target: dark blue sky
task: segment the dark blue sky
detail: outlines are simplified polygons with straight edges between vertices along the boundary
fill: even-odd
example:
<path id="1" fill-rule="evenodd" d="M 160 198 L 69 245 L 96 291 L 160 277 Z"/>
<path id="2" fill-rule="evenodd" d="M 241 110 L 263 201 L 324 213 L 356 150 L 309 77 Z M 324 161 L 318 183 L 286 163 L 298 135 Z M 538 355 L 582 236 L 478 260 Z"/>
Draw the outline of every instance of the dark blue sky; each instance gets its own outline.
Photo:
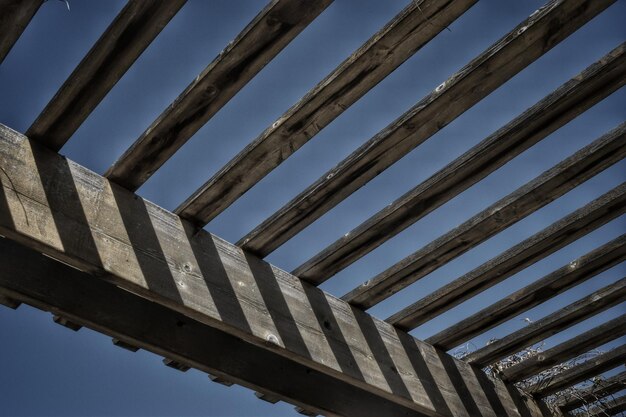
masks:
<path id="1" fill-rule="evenodd" d="M 289 404 L 266 405 L 245 388 L 215 385 L 195 369 L 183 374 L 162 366 L 158 356 L 142 351 L 133 354 L 114 347 L 108 338 L 85 329 L 75 333 L 53 324 L 49 315 L 23 305 L 16 311 L 0 308 L 0 415 L 148 416 L 163 415 L 258 416 L 297 416 Z M 302 190 L 543 4 L 537 0 L 482 0 L 345 113 L 208 226 L 209 231 L 234 243 Z M 337 0 L 229 103 L 139 190 L 140 195 L 168 209 L 173 209 L 406 5 L 406 0 Z M 625 40 L 626 2 L 620 1 L 569 38 L 268 257 L 271 263 L 290 271 L 471 147 Z M 102 174 L 113 162 L 265 5 L 262 0 L 190 0 L 134 65 L 62 150 L 62 154 Z M 339 296 L 431 241 L 621 123 L 626 117 L 626 92 L 622 89 L 477 184 L 321 286 L 327 291 Z M 71 11 L 60 1 L 46 1 L 0 68 L 0 122 L 23 133 L 123 6 L 124 1 L 70 0 Z M 384 318 L 545 227 L 626 180 L 626 165 L 623 161 L 371 310 L 374 315 Z M 412 332 L 424 339 L 492 301 L 519 288 L 625 232 L 626 222 L 622 216 L 511 278 Z M 536 319 L 622 277 L 626 268 L 622 264 L 473 340 L 474 347 L 523 326 L 523 316 Z M 624 305 L 619 305 L 547 341 L 547 347 L 624 312 Z"/>

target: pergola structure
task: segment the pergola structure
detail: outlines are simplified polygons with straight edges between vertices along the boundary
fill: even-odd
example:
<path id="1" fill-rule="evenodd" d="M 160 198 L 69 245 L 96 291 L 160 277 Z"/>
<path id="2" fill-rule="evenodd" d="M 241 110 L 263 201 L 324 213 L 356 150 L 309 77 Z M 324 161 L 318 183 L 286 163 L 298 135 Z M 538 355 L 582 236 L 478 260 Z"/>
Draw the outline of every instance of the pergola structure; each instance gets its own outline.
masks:
<path id="1" fill-rule="evenodd" d="M 295 37 L 333 0 L 272 0 L 151 125 L 104 175 L 99 175 L 57 153 L 185 2 L 130 0 L 28 130 L 22 133 L 0 124 L 0 235 L 0 302 L 14 309 L 23 302 L 54 314 L 56 322 L 77 330 L 83 325 L 112 337 L 117 345 L 134 350 L 141 348 L 163 356 L 167 365 L 184 371 L 192 367 L 208 372 L 215 381 L 249 387 L 265 400 L 291 402 L 307 415 L 398 416 L 547 416 L 571 412 L 581 405 L 579 398 L 564 399 L 557 410 L 549 410 L 541 399 L 625 362 L 626 346 L 622 346 L 571 369 L 523 394 L 513 384 L 624 335 L 626 319 L 619 317 L 502 372 L 501 379 L 489 379 L 481 369 L 625 300 L 626 277 L 458 360 L 445 352 L 625 260 L 626 239 L 623 235 L 423 341 L 407 333 L 623 214 L 626 209 L 626 184 L 621 185 L 383 321 L 364 312 L 625 158 L 626 124 L 622 123 L 541 175 L 338 299 L 316 287 L 430 213 L 623 86 L 626 81 L 626 44 L 622 44 L 400 198 L 289 273 L 265 262 L 264 258 L 615 2 L 611 0 L 551 0 L 235 244 L 208 233 L 202 228 L 472 6 L 477 0 L 417 0 L 410 4 L 171 213 L 133 193 Z M 44 0 L 0 0 L 0 61 L 5 57 Z M 603 392 L 587 393 L 604 397 L 625 388 L 622 373 Z M 624 411 L 624 399 L 611 402 L 611 413 Z"/>

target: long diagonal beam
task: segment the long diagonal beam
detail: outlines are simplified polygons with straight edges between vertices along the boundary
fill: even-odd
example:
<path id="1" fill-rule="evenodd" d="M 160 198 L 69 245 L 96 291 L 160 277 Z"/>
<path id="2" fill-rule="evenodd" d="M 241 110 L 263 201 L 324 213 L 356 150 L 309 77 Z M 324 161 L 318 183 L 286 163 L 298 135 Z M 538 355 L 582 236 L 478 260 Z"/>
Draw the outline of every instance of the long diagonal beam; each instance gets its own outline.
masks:
<path id="1" fill-rule="evenodd" d="M 626 212 L 626 182 L 622 184 L 598 198 L 502 253 L 388 318 L 387 321 L 403 329 L 411 329 L 435 317 L 504 280 L 526 267 L 544 258 L 584 235 Z"/>
<path id="2" fill-rule="evenodd" d="M 515 119 L 404 195 L 324 249 L 293 271 L 294 275 L 311 282 L 319 284 L 367 254 L 383 243 L 488 175 L 617 89 L 626 82 L 623 74 L 626 70 L 626 44 L 623 44 Z M 367 308 L 406 286 L 397 282 L 409 284 L 413 281 L 406 276 L 415 276 L 413 268 L 408 268 L 404 260 L 401 274 L 394 273 L 393 277 L 384 274 L 368 282 L 367 286 L 343 298 L 352 303 Z M 551 193 L 546 193 L 546 198 L 535 205 L 523 205 L 528 208 L 517 216 L 510 215 L 499 228 L 483 226 L 484 232 L 467 236 L 468 242 L 463 241 L 461 253 L 471 248 L 498 231 L 504 228 L 555 198 Z M 448 255 L 443 259 L 437 254 L 431 259 L 438 259 L 440 264 L 451 259 Z M 410 263 L 420 269 L 419 261 Z M 626 129 L 626 123 L 621 130 L 622 137 Z M 458 249 L 451 252 L 455 255 L 460 254 Z M 561 191 L 557 186 L 555 196 Z M 451 254 L 448 247 L 445 255 Z"/>
<path id="3" fill-rule="evenodd" d="M 51 149 L 58 150 L 64 145 L 137 59 L 186 2 L 185 0 L 152 1 L 130 0 L 86 55 L 27 131 L 29 137 L 40 142 Z"/>
<path id="4" fill-rule="evenodd" d="M 581 334 L 545 351 L 527 359 L 513 366 L 502 371 L 502 378 L 507 381 L 514 382 L 523 380 L 561 363 L 574 358 L 604 344 L 621 337 L 626 333 L 626 313 Z"/>
<path id="5" fill-rule="evenodd" d="M 516 415 L 518 406 L 504 384 L 487 381 L 469 365 L 379 320 L 206 232 L 197 230 L 192 224 L 26 138 L 2 125 L 0 129 L 0 234 L 164 307 L 249 344 L 396 404 L 409 416 Z"/>
<path id="6" fill-rule="evenodd" d="M 11 49 L 40 7 L 44 0 L 4 0 L 0 5 L 0 65 Z"/>
<path id="7" fill-rule="evenodd" d="M 455 324 L 428 338 L 426 342 L 447 351 L 530 309 L 618 264 L 626 259 L 626 235 L 623 235 L 578 258 L 536 281 Z"/>
<path id="8" fill-rule="evenodd" d="M 272 0 L 218 56 L 214 61 L 210 63 L 179 96 L 140 136 L 133 144 L 105 174 L 111 180 L 132 191 L 136 190 L 192 136 L 307 26 L 330 4 L 332 0 L 309 0 L 304 7 L 300 0 Z"/>
<path id="9" fill-rule="evenodd" d="M 616 282 L 598 290 L 588 296 L 584 297 L 545 317 L 532 323 L 527 326 L 467 355 L 462 359 L 481 368 L 519 351 L 578 323 L 623 301 L 626 294 L 626 278 L 622 278 Z"/>
<path id="10" fill-rule="evenodd" d="M 265 256 L 274 250 L 416 147 L 485 97 L 611 4 L 614 0 L 553 0 L 537 11 L 500 40 L 443 83 L 404 114 L 363 145 L 239 241 L 238 245 L 260 256 Z"/>
<path id="11" fill-rule="evenodd" d="M 619 126 L 529 182 L 472 217 L 463 223 L 356 288 L 341 298 L 354 305 L 364 308 L 371 307 L 442 266 L 554 200 L 613 164 L 618 162 L 626 156 L 626 122 Z"/>
<path id="12" fill-rule="evenodd" d="M 182 204 L 175 212 L 199 226 L 205 225 L 286 159 L 401 64 L 474 4 L 476 0 L 451 1 L 447 0 L 413 1 L 403 10 L 291 108 Z"/>
<path id="13" fill-rule="evenodd" d="M 625 371 L 606 379 L 600 380 L 595 384 L 587 389 L 568 394 L 559 399 L 560 400 L 556 403 L 563 412 L 574 410 L 583 406 L 583 405 L 593 403 L 612 394 L 626 389 L 626 371 Z"/>

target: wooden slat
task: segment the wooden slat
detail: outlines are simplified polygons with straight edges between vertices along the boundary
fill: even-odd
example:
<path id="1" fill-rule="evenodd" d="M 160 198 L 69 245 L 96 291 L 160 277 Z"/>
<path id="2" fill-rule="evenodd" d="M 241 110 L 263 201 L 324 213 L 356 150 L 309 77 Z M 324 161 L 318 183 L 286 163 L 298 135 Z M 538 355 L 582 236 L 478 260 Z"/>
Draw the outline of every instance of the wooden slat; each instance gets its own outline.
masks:
<path id="1" fill-rule="evenodd" d="M 63 146 L 136 60 L 157 36 L 187 0 L 150 1 L 138 0 L 130 0 L 79 64 L 27 131 L 29 137 L 40 142 L 51 149 L 58 151 Z"/>
<path id="2" fill-rule="evenodd" d="M 626 77 L 622 75 L 626 72 L 626 44 L 623 44 L 599 61 L 429 178 L 324 249 L 293 271 L 293 274 L 312 283 L 320 284 L 390 239 L 429 213 L 459 194 L 556 130 L 625 83 Z M 535 204 L 523 203 L 525 208 L 520 214 L 509 213 L 504 206 L 499 214 L 504 218 L 502 224 L 481 226 L 481 233 L 472 233 L 464 237 L 470 240 L 467 242 L 457 243 L 455 250 L 447 247 L 445 260 L 434 254 L 429 261 L 431 264 L 434 258 L 441 262 L 439 265 L 466 251 L 498 231 L 501 230 L 565 192 L 571 187 L 567 186 L 562 189 L 559 184 L 554 185 L 555 190 L 535 193 L 546 197 Z M 369 281 L 368 284 L 346 295 L 345 300 L 367 309 L 412 282 L 410 278 L 405 285 L 394 287 L 398 279 L 404 284 L 407 275 L 413 277 L 415 270 L 407 265 L 409 263 L 420 270 L 423 265 L 408 260 L 400 261 L 402 272 L 398 277 L 396 269 L 392 278 L 383 275 Z M 619 134 L 622 138 L 626 129 L 622 124 Z M 571 189 L 580 182 L 572 180 Z M 519 196 L 521 201 L 529 196 Z M 378 279 L 383 279 L 378 289 Z"/>
<path id="3" fill-rule="evenodd" d="M 577 409 L 586 404 L 590 404 L 617 392 L 626 389 L 626 371 L 625 371 L 612 377 L 599 381 L 595 384 L 587 389 L 568 394 L 561 398 L 557 403 L 560 409 L 565 412 Z"/>
<path id="4" fill-rule="evenodd" d="M 491 343 L 486 346 L 471 353 L 463 358 L 467 362 L 480 367 L 484 367 L 521 350 L 576 324 L 623 301 L 626 294 L 626 277 L 616 282 L 600 289 L 589 295 L 570 304 L 543 318 L 532 323 L 521 329 Z"/>
<path id="5" fill-rule="evenodd" d="M 502 370 L 501 377 L 506 380 L 512 382 L 520 381 L 528 378 L 554 366 L 565 362 L 613 340 L 622 337 L 626 332 L 626 313 L 620 316 L 594 328 L 536 355 L 525 360 L 509 368 Z"/>
<path id="6" fill-rule="evenodd" d="M 486 96 L 574 31 L 610 5 L 615 0 L 553 0 L 533 14 L 508 34 L 439 86 L 407 112 L 367 142 L 239 241 L 238 245 L 260 256 L 265 256 L 281 245 L 406 154 Z"/>
<path id="7" fill-rule="evenodd" d="M 467 416 L 466 406 L 470 405 L 480 415 L 497 416 L 495 409 L 514 410 L 516 405 L 505 385 L 491 383 L 470 366 L 418 340 L 275 267 L 204 231 L 197 231 L 193 225 L 11 130 L 0 125 L 0 165 L 10 178 L 0 175 L 0 233 L 15 240 L 140 296 L 159 306 L 175 311 L 235 338 L 273 353 L 377 397 L 386 399 L 408 414 Z M 258 361 L 259 357 L 252 357 L 246 364 Z"/>
<path id="8" fill-rule="evenodd" d="M 304 8 L 299 0 L 272 0 L 218 56 L 140 136 L 134 143 L 105 174 L 109 179 L 130 190 L 135 191 L 269 62 L 333 1 L 331 0 L 310 0 Z"/>
<path id="9" fill-rule="evenodd" d="M 43 0 L 3 0 L 0 4 L 0 65 L 33 17 L 43 2 Z"/>
<path id="10" fill-rule="evenodd" d="M 436 334 L 426 339 L 427 342 L 447 351 L 504 322 L 536 306 L 616 265 L 626 259 L 626 235 L 622 235 L 608 243 L 578 258 L 538 280 Z"/>
<path id="11" fill-rule="evenodd" d="M 530 237 L 476 268 L 388 318 L 387 321 L 402 329 L 412 329 L 454 307 L 464 301 L 502 281 L 528 266 L 544 258 L 577 239 L 617 217 L 626 211 L 626 182 L 617 187 Z"/>
<path id="12" fill-rule="evenodd" d="M 468 220 L 359 286 L 341 298 L 361 308 L 369 308 L 380 302 L 459 256 L 556 199 L 626 156 L 626 122 L 531 181 L 472 217 Z M 420 211 L 413 208 L 407 213 L 415 213 Z M 454 170 L 449 173 L 454 176 Z"/>
<path id="13" fill-rule="evenodd" d="M 411 1 L 411 3 L 331 73 L 192 195 L 175 212 L 199 226 L 209 222 L 314 136 L 407 59 L 472 6 L 477 0 L 450 1 L 446 0 Z"/>
<path id="14" fill-rule="evenodd" d="M 593 377 L 623 364 L 626 359 L 626 344 L 604 353 L 571 368 L 561 372 L 549 380 L 535 385 L 528 388 L 527 391 L 531 393 L 538 398 L 544 397 L 574 385 L 585 380 Z"/>

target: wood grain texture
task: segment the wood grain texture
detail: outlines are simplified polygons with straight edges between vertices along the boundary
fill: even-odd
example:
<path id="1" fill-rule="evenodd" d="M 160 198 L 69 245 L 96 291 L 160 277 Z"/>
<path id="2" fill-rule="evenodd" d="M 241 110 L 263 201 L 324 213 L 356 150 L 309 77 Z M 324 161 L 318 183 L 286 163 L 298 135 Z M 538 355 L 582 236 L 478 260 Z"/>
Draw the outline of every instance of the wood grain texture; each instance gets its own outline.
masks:
<path id="1" fill-rule="evenodd" d="M 517 382 L 528 378 L 554 366 L 565 362 L 611 341 L 626 335 L 626 313 L 568 340 L 523 361 L 509 368 L 503 369 L 501 375 L 504 380 L 511 382 Z"/>
<path id="2" fill-rule="evenodd" d="M 179 96 L 139 137 L 105 174 L 109 179 L 127 189 L 135 191 L 167 160 L 285 47 L 312 21 L 330 4 L 333 0 L 310 0 L 304 8 L 299 0 L 272 0 L 220 54 L 193 81 Z"/>
<path id="3" fill-rule="evenodd" d="M 439 315 L 464 301 L 502 281 L 528 266 L 544 258 L 570 243 L 626 212 L 626 182 L 617 187 L 490 260 L 388 318 L 387 321 L 403 329 L 411 329 Z"/>
<path id="4" fill-rule="evenodd" d="M 266 256 L 420 144 L 429 138 L 493 91 L 611 4 L 615 0 L 553 0 L 534 13 L 500 40 L 443 83 L 408 111 L 372 138 L 240 240 L 237 244 L 259 256 Z"/>
<path id="5" fill-rule="evenodd" d="M 0 65 L 8 54 L 15 43 L 19 38 L 24 30 L 32 19 L 44 0 L 4 0 L 0 2 Z"/>
<path id="6" fill-rule="evenodd" d="M 205 225 L 323 129 L 343 112 L 474 4 L 476 0 L 421 0 L 412 2 L 316 86 L 182 204 L 175 212 L 199 226 Z"/>
<path id="7" fill-rule="evenodd" d="M 586 181 L 626 156 L 626 122 L 585 147 L 555 166 L 472 217 L 468 220 L 359 286 L 341 298 L 361 308 L 369 308 L 394 294 L 512 225 Z M 438 189 L 433 190 L 427 187 L 425 193 L 434 196 L 399 209 L 402 213 L 419 213 L 422 206 L 428 204 L 442 195 Z M 447 176 L 458 182 L 464 170 L 460 168 L 448 170 Z M 380 236 L 385 232 L 375 227 L 364 232 L 371 236 Z M 412 214 L 405 214 L 404 217 L 412 217 Z M 293 273 L 298 276 L 299 268 Z"/>
<path id="8" fill-rule="evenodd" d="M 622 345 L 586 361 L 571 368 L 563 371 L 550 380 L 540 383 L 528 388 L 528 392 L 530 392 L 537 398 L 541 398 L 567 388 L 585 380 L 593 377 L 623 364 L 626 359 L 626 345 Z"/>
<path id="9" fill-rule="evenodd" d="M 40 142 L 51 149 L 58 151 L 63 146 L 136 60 L 186 2 L 186 0 L 160 0 L 154 1 L 130 0 L 79 64 L 27 131 L 29 137 Z"/>
<path id="10" fill-rule="evenodd" d="M 0 233 L 121 288 L 245 342 L 385 399 L 418 415 L 439 416 L 476 416 L 468 407 L 485 416 L 514 415 L 519 415 L 515 400 L 505 385 L 486 381 L 484 375 L 473 368 L 328 294 L 204 231 L 197 231 L 190 223 L 5 127 L 0 126 L 0 165 L 10 177 L 0 176 Z"/>
<path id="11" fill-rule="evenodd" d="M 591 294 L 568 305 L 532 323 L 521 329 L 491 343 L 469 354 L 462 359 L 478 367 L 483 367 L 493 363 L 509 355 L 517 352 L 576 324 L 623 301 L 626 294 L 626 278 L 622 278 L 616 282 L 600 289 Z"/>
<path id="12" fill-rule="evenodd" d="M 626 370 L 614 376 L 598 381 L 598 383 L 586 389 L 576 393 L 576 395 L 569 394 L 562 397 L 557 403 L 560 409 L 565 412 L 574 410 L 581 407 L 586 404 L 592 403 L 622 390 L 626 388 Z"/>
<path id="13" fill-rule="evenodd" d="M 544 302 L 618 264 L 626 259 L 626 235 L 623 235 L 578 258 L 527 286 L 503 298 L 472 315 L 428 338 L 426 342 L 447 351 Z"/>

